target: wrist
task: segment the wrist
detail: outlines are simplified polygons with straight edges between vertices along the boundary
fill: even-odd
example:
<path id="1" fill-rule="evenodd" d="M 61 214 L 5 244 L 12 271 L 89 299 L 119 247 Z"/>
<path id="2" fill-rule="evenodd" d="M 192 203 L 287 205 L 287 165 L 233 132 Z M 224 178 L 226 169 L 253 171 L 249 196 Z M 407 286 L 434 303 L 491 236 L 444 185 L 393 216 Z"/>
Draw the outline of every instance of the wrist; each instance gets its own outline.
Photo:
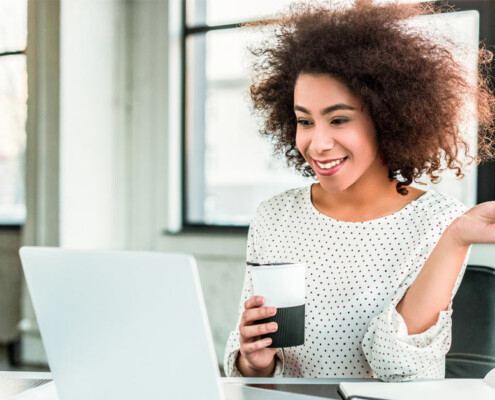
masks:
<path id="1" fill-rule="evenodd" d="M 275 369 L 275 355 L 271 362 L 267 367 L 263 368 L 259 368 L 253 367 L 243 355 L 239 352 L 236 362 L 237 368 L 241 373 L 245 377 L 268 377 L 272 375 Z"/>
<path id="2" fill-rule="evenodd" d="M 446 238 L 445 240 L 449 242 L 452 247 L 460 251 L 466 251 L 472 243 L 471 243 L 463 237 L 463 230 L 462 225 L 465 221 L 462 220 L 468 217 L 462 215 L 454 220 L 450 226 L 445 230 L 444 235 Z"/>

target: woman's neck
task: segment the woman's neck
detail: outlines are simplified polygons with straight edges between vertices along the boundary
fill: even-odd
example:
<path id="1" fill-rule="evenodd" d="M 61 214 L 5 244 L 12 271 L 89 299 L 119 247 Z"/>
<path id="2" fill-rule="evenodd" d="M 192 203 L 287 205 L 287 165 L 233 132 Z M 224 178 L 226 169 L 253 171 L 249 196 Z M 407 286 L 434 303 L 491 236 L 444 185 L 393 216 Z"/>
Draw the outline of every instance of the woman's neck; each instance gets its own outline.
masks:
<path id="1" fill-rule="evenodd" d="M 407 187 L 409 193 L 404 196 L 398 193 L 396 189 L 397 180 L 391 180 L 384 174 L 375 174 L 372 176 L 364 177 L 344 191 L 330 193 L 326 192 L 319 183 L 312 185 L 311 196 L 313 204 L 320 212 L 335 219 L 352 222 L 364 221 L 378 218 L 395 213 L 420 196 L 425 192 L 415 188 Z"/>

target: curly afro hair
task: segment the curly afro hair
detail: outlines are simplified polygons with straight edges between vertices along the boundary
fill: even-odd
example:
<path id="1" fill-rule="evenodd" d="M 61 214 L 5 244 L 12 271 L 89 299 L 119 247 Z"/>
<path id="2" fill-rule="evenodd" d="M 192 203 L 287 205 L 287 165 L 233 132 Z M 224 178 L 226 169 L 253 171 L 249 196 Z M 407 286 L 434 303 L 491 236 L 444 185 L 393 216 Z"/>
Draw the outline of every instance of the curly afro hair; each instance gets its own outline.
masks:
<path id="1" fill-rule="evenodd" d="M 287 14 L 278 19 L 247 25 L 260 27 L 272 33 L 271 38 L 250 51 L 255 57 L 250 95 L 255 109 L 264 121 L 261 134 L 272 139 L 276 154 L 285 155 L 288 165 L 294 167 L 305 176 L 316 176 L 296 147 L 295 137 L 297 123 L 293 108 L 295 83 L 300 73 L 328 74 L 341 81 L 363 102 L 375 123 L 379 148 L 389 170 L 389 180 L 398 179 L 396 190 L 405 196 L 408 192 L 406 187 L 425 173 L 435 184 L 439 179 L 438 173 L 445 169 L 453 169 L 458 177 L 462 177 L 463 163 L 478 162 L 495 157 L 494 137 L 495 97 L 489 86 L 488 69 L 493 53 L 481 47 L 478 53 L 478 80 L 471 79 L 463 66 L 457 62 L 449 49 L 452 44 L 445 40 L 443 45 L 405 23 L 407 19 L 418 16 L 450 12 L 451 8 L 436 8 L 429 4 L 399 4 L 375 5 L 369 0 L 358 0 L 352 9 L 312 3 L 293 5 Z M 478 155 L 474 158 L 469 155 L 468 143 L 463 136 L 463 122 L 474 115 L 478 122 Z M 469 116 L 466 99 L 476 99 Z"/>

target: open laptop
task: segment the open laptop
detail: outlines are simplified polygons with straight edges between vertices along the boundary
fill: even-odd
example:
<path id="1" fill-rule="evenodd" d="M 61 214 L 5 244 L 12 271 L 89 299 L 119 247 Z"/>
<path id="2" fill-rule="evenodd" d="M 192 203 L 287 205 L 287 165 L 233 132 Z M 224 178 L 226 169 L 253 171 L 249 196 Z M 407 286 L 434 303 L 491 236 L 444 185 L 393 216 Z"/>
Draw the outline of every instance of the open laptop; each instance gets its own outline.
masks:
<path id="1" fill-rule="evenodd" d="M 22 264 L 51 370 L 54 378 L 59 400 L 80 400 L 191 399 L 214 400 L 267 399 L 308 399 L 316 397 L 251 388 L 238 385 L 220 385 L 219 372 L 195 261 L 191 255 L 170 253 L 68 250 L 59 248 L 23 247 L 20 251 Z"/>

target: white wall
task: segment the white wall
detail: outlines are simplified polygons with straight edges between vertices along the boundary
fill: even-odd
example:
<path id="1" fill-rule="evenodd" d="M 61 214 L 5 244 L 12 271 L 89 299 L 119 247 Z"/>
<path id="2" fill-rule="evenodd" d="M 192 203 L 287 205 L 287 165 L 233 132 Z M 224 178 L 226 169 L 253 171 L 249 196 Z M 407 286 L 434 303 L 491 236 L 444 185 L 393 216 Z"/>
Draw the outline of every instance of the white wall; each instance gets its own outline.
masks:
<path id="1" fill-rule="evenodd" d="M 112 1 L 62 0 L 61 4 L 60 65 L 60 246 L 65 247 L 94 248 L 124 248 L 126 237 L 125 227 L 127 202 L 126 189 L 126 171 L 124 163 L 128 128 L 123 121 L 126 109 L 125 72 L 120 68 L 126 62 L 124 49 L 120 45 L 126 35 L 124 2 Z"/>

